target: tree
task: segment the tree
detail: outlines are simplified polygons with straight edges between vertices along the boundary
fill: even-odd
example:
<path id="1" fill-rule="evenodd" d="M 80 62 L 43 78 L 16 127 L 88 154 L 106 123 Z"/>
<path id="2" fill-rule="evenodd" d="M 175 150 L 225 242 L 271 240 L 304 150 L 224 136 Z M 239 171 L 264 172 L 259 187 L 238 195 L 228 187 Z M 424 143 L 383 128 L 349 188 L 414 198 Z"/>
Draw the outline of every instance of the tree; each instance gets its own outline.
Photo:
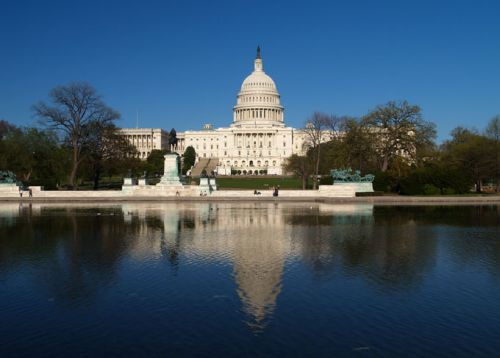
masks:
<path id="1" fill-rule="evenodd" d="M 99 123 L 100 126 L 104 127 L 120 117 L 118 113 L 106 106 L 94 88 L 85 83 L 72 83 L 66 86 L 60 86 L 53 89 L 50 93 L 50 98 L 54 105 L 50 106 L 42 102 L 33 106 L 33 110 L 37 116 L 41 118 L 42 122 L 51 128 L 61 131 L 64 135 L 66 140 L 72 151 L 72 164 L 69 179 L 70 186 L 74 189 L 76 188 L 76 179 L 78 168 L 85 156 L 84 150 L 88 146 L 90 138 L 92 137 L 91 128 L 95 127 L 95 123 Z"/>
<path id="2" fill-rule="evenodd" d="M 118 129 L 114 124 L 109 122 L 93 121 L 89 126 L 89 137 L 84 152 L 92 167 L 93 185 L 94 190 L 98 190 L 101 176 L 105 170 L 109 169 L 116 166 L 118 162 L 134 157 L 136 153 L 136 149 L 124 136 L 120 134 Z"/>
<path id="3" fill-rule="evenodd" d="M 379 157 L 379 169 L 383 172 L 387 171 L 392 161 L 397 158 L 401 158 L 410 164 L 417 164 L 420 153 L 428 146 L 433 145 L 433 141 L 436 135 L 435 125 L 422 119 L 420 108 L 405 101 L 399 102 L 390 101 L 384 106 L 380 106 L 362 118 L 364 124 L 369 128 L 370 134 L 377 145 L 376 150 Z"/>
<path id="4" fill-rule="evenodd" d="M 0 120 L 0 140 L 1 140 L 10 132 L 18 128 L 5 120 L 1 119 L 3 120 Z"/>
<path id="5" fill-rule="evenodd" d="M 497 115 L 491 119 L 486 129 L 486 136 L 492 140 L 493 144 L 492 148 L 493 152 L 494 162 L 493 167 L 493 178 L 495 182 L 495 191 L 498 192 L 500 184 L 500 115 Z"/>
<path id="6" fill-rule="evenodd" d="M 346 167 L 356 168 L 362 171 L 374 169 L 374 146 L 375 144 L 368 128 L 360 121 L 354 118 L 348 118 L 342 122 L 340 130 L 343 134 L 342 140 L 343 148 L 342 152 L 345 156 Z"/>
<path id="7" fill-rule="evenodd" d="M 318 112 L 314 112 L 312 116 L 307 120 L 305 126 L 302 130 L 305 136 L 305 144 L 313 154 L 314 168 L 313 189 L 317 189 L 317 185 L 321 155 L 321 145 L 326 139 L 330 138 L 335 126 L 336 120 L 333 116 Z"/>
<path id="8" fill-rule="evenodd" d="M 312 161 L 306 156 L 301 156 L 294 154 L 289 157 L 285 163 L 284 168 L 285 172 L 292 172 L 302 179 L 302 189 L 305 190 L 308 184 L 308 179 L 311 174 L 314 170 L 314 165 Z"/>
<path id="9" fill-rule="evenodd" d="M 165 160 L 164 156 L 168 153 L 168 150 L 152 150 L 150 154 L 147 159 L 147 163 L 149 164 L 150 171 L 151 171 L 156 174 L 163 174 L 164 170 L 164 164 Z"/>
<path id="10" fill-rule="evenodd" d="M 481 192 L 482 181 L 490 177 L 492 173 L 492 165 L 491 150 L 492 144 L 490 139 L 466 128 L 457 127 L 452 132 L 452 139 L 445 142 L 442 147 L 444 159 L 450 165 L 457 170 L 463 175 L 470 179 L 471 183 L 474 183 L 477 193 Z"/>
<path id="11" fill-rule="evenodd" d="M 188 146 L 185 151 L 183 157 L 183 165 L 182 170 L 184 174 L 194 166 L 196 159 L 196 153 L 194 147 L 190 146 Z"/>
<path id="12" fill-rule="evenodd" d="M 48 188 L 56 186 L 63 178 L 63 174 L 67 166 L 67 153 L 64 148 L 59 145 L 59 140 L 55 132 L 47 131 L 43 131 L 33 128 L 18 128 L 8 132 L 1 142 L 0 161 L 0 169 L 11 170 L 15 173 L 18 179 L 28 184 L 35 185 L 42 185 Z"/>

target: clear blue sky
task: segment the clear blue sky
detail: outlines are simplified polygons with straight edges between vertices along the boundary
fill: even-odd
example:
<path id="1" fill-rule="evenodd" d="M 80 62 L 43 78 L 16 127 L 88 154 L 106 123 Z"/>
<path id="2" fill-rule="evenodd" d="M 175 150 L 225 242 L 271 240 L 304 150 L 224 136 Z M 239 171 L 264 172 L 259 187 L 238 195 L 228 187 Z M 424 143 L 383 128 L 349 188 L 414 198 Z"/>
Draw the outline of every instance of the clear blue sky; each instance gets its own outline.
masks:
<path id="1" fill-rule="evenodd" d="M 204 122 L 226 127 L 232 121 L 232 110 L 241 81 L 251 72 L 256 45 L 261 44 L 265 70 L 276 82 L 286 109 L 285 120 L 288 125 L 300 127 L 311 112 L 318 110 L 330 113 L 360 116 L 379 104 L 392 100 L 406 99 L 422 107 L 424 118 L 438 124 L 439 139 L 446 138 L 451 129 L 459 125 L 482 129 L 492 116 L 500 113 L 500 1 L 372 1 L 187 1 L 44 1 L 2 0 L 0 4 L 0 117 L 20 125 L 37 124 L 30 110 L 32 104 L 46 99 L 51 87 L 73 81 L 87 81 L 101 93 L 108 104 L 121 113 L 120 127 L 135 126 L 137 109 L 140 117 L 140 126 L 198 130 Z"/>

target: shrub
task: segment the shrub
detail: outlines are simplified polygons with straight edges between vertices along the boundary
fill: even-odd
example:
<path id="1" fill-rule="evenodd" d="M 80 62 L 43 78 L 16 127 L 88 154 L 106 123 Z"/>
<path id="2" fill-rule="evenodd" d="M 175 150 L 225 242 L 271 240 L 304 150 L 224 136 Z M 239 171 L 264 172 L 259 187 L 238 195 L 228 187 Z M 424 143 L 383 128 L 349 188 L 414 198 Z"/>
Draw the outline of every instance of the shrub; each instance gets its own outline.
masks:
<path id="1" fill-rule="evenodd" d="M 425 184 L 423 190 L 425 195 L 437 195 L 441 194 L 441 193 L 440 189 L 431 184 Z"/>

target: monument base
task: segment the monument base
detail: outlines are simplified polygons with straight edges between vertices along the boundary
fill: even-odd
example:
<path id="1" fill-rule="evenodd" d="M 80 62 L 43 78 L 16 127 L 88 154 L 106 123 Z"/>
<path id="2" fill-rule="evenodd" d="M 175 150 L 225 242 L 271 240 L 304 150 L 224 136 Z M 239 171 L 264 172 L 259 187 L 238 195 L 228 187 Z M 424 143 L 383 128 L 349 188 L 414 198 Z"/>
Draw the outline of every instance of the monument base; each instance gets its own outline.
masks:
<path id="1" fill-rule="evenodd" d="M 211 178 L 204 177 L 200 178 L 200 183 L 198 187 L 200 194 L 200 195 L 205 196 L 209 195 L 213 192 L 217 190 L 217 187 L 215 178 Z"/>
<path id="2" fill-rule="evenodd" d="M 130 178 L 131 177 L 127 178 L 124 178 L 124 184 L 122 185 L 127 186 L 137 185 L 137 182 L 135 178 Z"/>
<path id="3" fill-rule="evenodd" d="M 320 185 L 319 187 L 318 194 L 322 196 L 333 197 L 355 197 L 356 193 L 365 192 L 373 192 L 373 185 L 371 182 L 367 182 L 347 183 L 342 182 L 338 183 L 334 183 L 333 185 Z"/>
<path id="4" fill-rule="evenodd" d="M 2 184 L 4 183 L 0 184 L 0 197 L 19 197 L 20 195 L 20 189 L 18 185 L 14 183 L 10 184 Z"/>

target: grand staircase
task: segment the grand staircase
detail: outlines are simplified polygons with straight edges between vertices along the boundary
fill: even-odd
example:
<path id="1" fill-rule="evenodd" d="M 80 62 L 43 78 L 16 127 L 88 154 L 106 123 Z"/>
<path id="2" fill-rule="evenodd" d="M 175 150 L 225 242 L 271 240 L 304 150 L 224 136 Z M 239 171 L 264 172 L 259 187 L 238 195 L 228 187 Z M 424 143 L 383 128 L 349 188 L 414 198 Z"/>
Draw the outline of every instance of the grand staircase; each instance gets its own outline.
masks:
<path id="1" fill-rule="evenodd" d="M 215 170 L 217 166 L 219 161 L 218 158 L 202 158 L 198 160 L 198 161 L 194 166 L 191 171 L 191 176 L 194 177 L 200 177 L 203 171 L 204 169 L 208 175 L 212 175 L 210 174 Z"/>

